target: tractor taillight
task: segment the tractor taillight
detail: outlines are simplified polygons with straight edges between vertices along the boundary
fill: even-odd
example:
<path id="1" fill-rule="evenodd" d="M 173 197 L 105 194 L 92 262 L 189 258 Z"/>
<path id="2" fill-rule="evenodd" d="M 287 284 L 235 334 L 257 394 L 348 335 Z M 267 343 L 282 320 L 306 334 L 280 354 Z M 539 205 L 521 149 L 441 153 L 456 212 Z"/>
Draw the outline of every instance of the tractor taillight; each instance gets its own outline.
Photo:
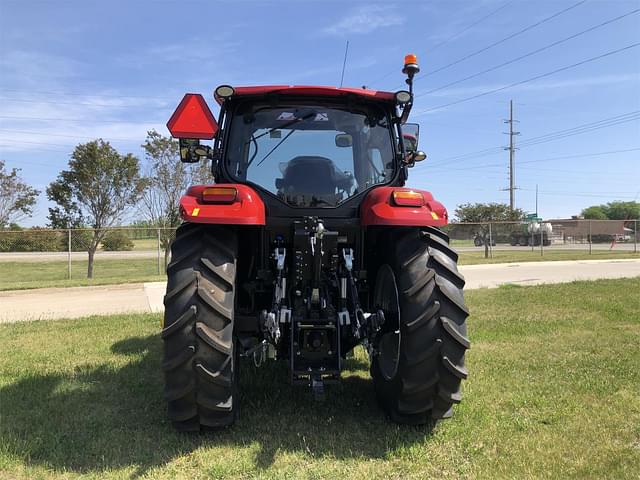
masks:
<path id="1" fill-rule="evenodd" d="M 393 201 L 397 206 L 418 207 L 422 207 L 425 203 L 424 198 L 421 192 L 416 192 L 412 190 L 395 190 L 392 195 Z"/>
<path id="2" fill-rule="evenodd" d="M 237 197 L 237 189 L 234 187 L 206 187 L 202 192 L 202 201 L 206 203 L 210 203 L 229 204 L 235 202 Z"/>

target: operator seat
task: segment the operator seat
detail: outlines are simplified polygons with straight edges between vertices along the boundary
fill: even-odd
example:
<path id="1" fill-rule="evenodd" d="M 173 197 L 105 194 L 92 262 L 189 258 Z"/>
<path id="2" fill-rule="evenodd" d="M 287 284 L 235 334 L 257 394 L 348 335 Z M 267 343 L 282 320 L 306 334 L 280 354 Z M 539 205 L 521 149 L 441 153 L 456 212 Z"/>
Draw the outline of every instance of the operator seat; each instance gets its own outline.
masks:
<path id="1" fill-rule="evenodd" d="M 325 157 L 315 156 L 298 156 L 289 161 L 283 174 L 283 178 L 276 180 L 276 186 L 283 194 L 296 196 L 300 195 L 322 197 L 335 196 L 337 184 L 335 177 L 335 168 L 333 162 L 329 159 Z"/>

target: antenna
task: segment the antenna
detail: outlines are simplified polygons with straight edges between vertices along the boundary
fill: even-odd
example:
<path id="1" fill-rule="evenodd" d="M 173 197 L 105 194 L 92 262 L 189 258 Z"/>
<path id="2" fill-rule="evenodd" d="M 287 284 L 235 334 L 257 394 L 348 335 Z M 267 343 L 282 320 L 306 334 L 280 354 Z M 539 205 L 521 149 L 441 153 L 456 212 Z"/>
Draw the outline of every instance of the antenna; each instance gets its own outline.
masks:
<path id="1" fill-rule="evenodd" d="M 344 57 L 342 69 L 340 84 L 340 88 L 342 88 L 347 59 L 348 50 L 349 46 L 349 42 L 347 39 L 346 43 Z"/>

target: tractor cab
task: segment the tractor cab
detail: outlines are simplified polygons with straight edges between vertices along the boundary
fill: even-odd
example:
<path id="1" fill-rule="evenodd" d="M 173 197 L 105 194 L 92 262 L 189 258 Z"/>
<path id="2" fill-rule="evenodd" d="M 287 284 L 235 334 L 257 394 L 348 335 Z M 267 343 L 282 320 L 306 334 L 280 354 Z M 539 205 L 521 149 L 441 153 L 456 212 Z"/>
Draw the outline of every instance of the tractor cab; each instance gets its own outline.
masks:
<path id="1" fill-rule="evenodd" d="M 284 97 L 270 104 L 261 99 L 247 98 L 238 100 L 231 113 L 224 148 L 225 153 L 221 174 L 229 176 L 230 180 L 251 184 L 292 207 L 334 207 L 373 186 L 388 183 L 394 178 L 395 162 L 382 160 L 394 158 L 392 122 L 383 108 L 376 105 L 361 104 L 352 106 L 340 105 L 333 99 L 291 99 Z"/>

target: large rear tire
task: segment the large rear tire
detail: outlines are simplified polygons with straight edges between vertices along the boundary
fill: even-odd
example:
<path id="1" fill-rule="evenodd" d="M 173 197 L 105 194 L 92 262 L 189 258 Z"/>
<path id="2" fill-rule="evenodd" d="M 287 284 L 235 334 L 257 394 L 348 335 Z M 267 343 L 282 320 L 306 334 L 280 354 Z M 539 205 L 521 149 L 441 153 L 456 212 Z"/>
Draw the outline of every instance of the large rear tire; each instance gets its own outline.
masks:
<path id="1" fill-rule="evenodd" d="M 385 323 L 375 342 L 371 370 L 379 403 L 394 421 L 405 424 L 426 424 L 452 415 L 452 405 L 461 401 L 460 383 L 468 374 L 464 366 L 464 357 L 469 345 L 466 328 L 467 309 L 465 305 L 462 290 L 465 281 L 457 268 L 458 255 L 448 246 L 448 236 L 439 230 L 432 228 L 404 229 L 391 233 L 386 263 L 379 268 L 374 291 L 374 305 L 385 313 Z"/>
<path id="2" fill-rule="evenodd" d="M 234 423 L 237 411 L 235 390 L 237 373 L 233 333 L 234 289 L 236 271 L 237 239 L 235 232 L 227 226 L 185 224 L 178 228 L 171 250 L 172 260 L 167 269 L 168 281 L 164 302 L 165 306 L 164 327 L 161 334 L 164 344 L 164 360 L 162 366 L 165 377 L 165 397 L 168 403 L 168 415 L 174 426 L 181 431 L 196 431 L 203 427 L 223 427 Z"/>

